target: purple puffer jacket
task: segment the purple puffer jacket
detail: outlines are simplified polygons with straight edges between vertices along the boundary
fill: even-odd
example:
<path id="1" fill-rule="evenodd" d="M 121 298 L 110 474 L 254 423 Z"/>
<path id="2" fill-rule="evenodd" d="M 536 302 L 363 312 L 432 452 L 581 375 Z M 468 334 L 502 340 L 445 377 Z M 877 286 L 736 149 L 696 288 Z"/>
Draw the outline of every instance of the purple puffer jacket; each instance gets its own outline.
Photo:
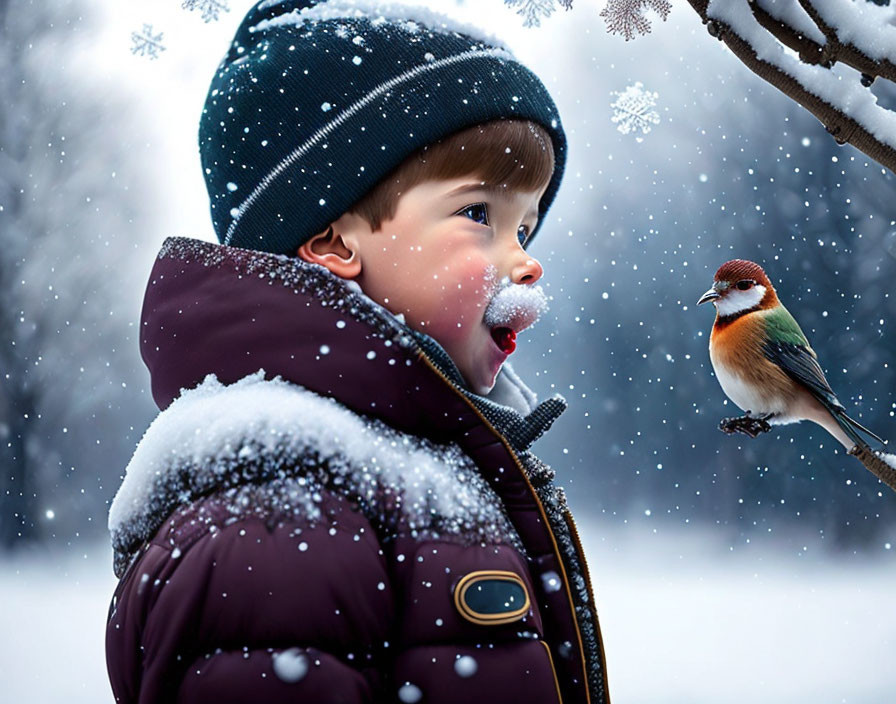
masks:
<path id="1" fill-rule="evenodd" d="M 139 443 L 108 517 L 120 580 L 109 612 L 106 642 L 107 665 L 116 701 L 143 704 L 169 702 L 361 703 L 370 702 L 608 703 L 605 661 L 584 555 L 560 490 L 551 483 L 552 472 L 529 452 L 519 452 L 424 351 L 402 322 L 362 293 L 357 286 L 305 261 L 174 237 L 165 242 L 151 275 L 142 316 L 141 348 L 161 412 Z M 506 365 L 491 395 L 537 415 L 534 396 Z"/>

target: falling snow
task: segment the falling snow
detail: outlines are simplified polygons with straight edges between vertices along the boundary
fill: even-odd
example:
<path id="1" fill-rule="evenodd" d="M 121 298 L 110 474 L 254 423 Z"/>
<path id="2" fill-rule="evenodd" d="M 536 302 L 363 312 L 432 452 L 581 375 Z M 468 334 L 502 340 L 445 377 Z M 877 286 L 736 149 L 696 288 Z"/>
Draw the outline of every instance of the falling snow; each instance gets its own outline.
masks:
<path id="1" fill-rule="evenodd" d="M 404 704 L 415 704 L 421 701 L 423 697 L 422 689 L 410 682 L 407 682 L 399 688 L 398 693 L 399 700 Z"/>
<path id="2" fill-rule="evenodd" d="M 474 657 L 467 655 L 458 657 L 455 661 L 454 668 L 456 673 L 463 678 L 469 678 L 476 674 L 478 668 L 478 664 Z"/>
<path id="3" fill-rule="evenodd" d="M 290 648 L 272 656 L 272 666 L 275 673 L 279 679 L 287 683 L 292 684 L 302 680 L 306 675 L 309 669 L 309 660 L 307 655 L 299 648 Z"/>
<path id="4" fill-rule="evenodd" d="M 706 346 L 712 321 L 693 306 L 718 263 L 734 256 L 746 256 L 774 267 L 793 309 L 823 358 L 830 381 L 852 414 L 891 439 L 896 409 L 892 331 L 896 227 L 892 215 L 893 176 L 848 146 L 837 148 L 814 118 L 764 86 L 734 60 L 683 7 L 668 25 L 653 27 L 661 46 L 635 41 L 622 57 L 619 42 L 594 42 L 605 30 L 594 8 L 569 46 L 532 49 L 536 61 L 549 68 L 547 85 L 574 96 L 565 111 L 570 160 L 562 191 L 570 201 L 550 211 L 539 250 L 553 309 L 516 353 L 546 387 L 560 389 L 572 400 L 565 433 L 543 441 L 577 512 L 595 517 L 589 553 L 606 635 L 623 682 L 644 701 L 655 701 L 672 687 L 682 701 L 699 701 L 706 688 L 681 675 L 718 636 L 712 619 L 669 661 L 658 678 L 640 678 L 643 644 L 664 627 L 674 634 L 735 594 L 744 604 L 742 651 L 767 678 L 744 677 L 740 701 L 799 699 L 798 682 L 813 682 L 819 697 L 836 690 L 837 700 L 887 700 L 886 664 L 865 657 L 851 664 L 864 678 L 838 679 L 823 635 L 805 636 L 819 619 L 789 622 L 794 647 L 767 647 L 767 629 L 780 628 L 793 609 L 774 612 L 783 619 L 761 622 L 770 601 L 784 603 L 808 583 L 826 582 L 828 591 L 809 595 L 830 618 L 836 654 L 845 661 L 855 652 L 886 653 L 888 621 L 874 619 L 871 595 L 891 580 L 894 514 L 892 496 L 819 432 L 800 426 L 754 440 L 724 437 L 715 430 L 718 419 L 731 411 L 709 367 Z M 9 339 L 21 350 L 32 335 L 37 353 L 28 355 L 30 380 L 46 365 L 49 352 L 69 329 L 88 339 L 100 366 L 134 353 L 136 338 L 113 330 L 123 289 L 116 280 L 141 281 L 145 270 L 116 258 L 92 286 L 71 286 L 71 267 L 84 265 L 84 257 L 61 263 L 41 254 L 14 258 L 23 275 L 13 282 L 28 295 L 15 305 Z M 32 440 L 60 431 L 102 448 L 101 461 L 83 464 L 81 445 L 43 463 L 60 474 L 39 477 L 49 488 L 30 516 L 54 544 L 77 545 L 76 534 L 96 522 L 127 458 L 110 443 L 118 428 L 80 411 L 83 394 L 69 393 L 69 416 L 31 415 Z M 645 134 L 641 125 L 606 131 L 604 92 L 584 90 L 599 77 L 662 86 L 664 127 L 650 138 L 650 153 L 622 134 Z M 73 154 L 96 153 L 89 132 L 54 129 L 39 139 L 47 163 L 29 164 L 24 179 L 9 178 L 9 193 L 40 193 Z M 53 220 L 81 251 L 103 256 L 116 232 L 68 222 L 89 210 L 112 211 L 100 192 L 124 180 L 120 163 L 92 191 L 57 207 L 69 218 Z M 136 358 L 131 369 L 107 374 L 109 389 L 127 383 L 134 399 L 102 401 L 139 430 L 151 404 Z M 229 490 L 229 500 L 290 501 L 312 516 L 318 505 L 296 477 L 276 477 L 255 497 L 244 486 Z M 25 604 L 37 589 L 53 604 L 72 584 L 48 567 L 7 601 Z M 890 23 L 874 16 L 852 39 L 880 58 L 891 55 Z M 175 176 L 195 168 L 193 154 L 167 166 L 153 202 L 173 202 L 183 186 Z M 668 581 L 676 594 L 698 594 L 686 615 L 650 598 L 658 577 Z M 164 49 L 162 33 L 148 24 L 133 36 L 132 54 L 156 60 Z M 145 262 L 160 235 L 134 219 L 128 237 Z M 85 310 L 46 325 L 37 315 L 62 303 L 68 295 Z M 859 79 L 837 68 L 818 72 L 834 96 Z M 184 209 L 172 208 L 160 231 L 196 230 Z M 879 571 L 847 585 L 841 578 L 868 554 Z M 628 539 L 641 548 L 662 539 L 663 550 L 628 564 Z M 681 548 L 711 538 L 725 542 L 724 552 L 703 562 L 705 550 Z M 823 13 L 854 4 L 891 19 L 892 6 L 820 2 Z M 634 592 L 657 607 L 648 617 L 624 609 Z M 38 674 L 11 682 L 16 693 L 56 680 Z M 718 676 L 733 658 L 709 649 L 717 684 L 734 681 Z M 159 104 L 165 90 L 144 84 L 145 115 Z M 838 556 L 803 573 L 798 568 L 827 547 Z M 95 701 L 109 692 L 99 653 L 92 664 L 102 679 Z M 69 359 L 66 377 L 83 375 L 88 362 Z M 107 314 L 108 326 L 84 321 L 88 308 Z M 665 568 L 642 579 L 635 566 L 660 562 Z M 557 583 L 552 573 L 532 573 L 547 592 Z M 799 4 L 760 0 L 758 6 L 779 11 Z M 396 683 L 408 697 L 423 696 L 414 683 Z M 86 489 L 70 490 L 74 479 L 90 473 Z M 776 549 L 777 588 L 766 557 Z M 93 383 L 89 392 L 104 400 L 110 390 Z M 8 197 L 0 205 L 4 218 L 16 212 Z M 347 61 L 361 52 L 346 37 Z M 45 614 L 22 618 L 22 633 Z M 110 581 L 93 612 L 103 613 Z M 10 438 L 12 422 L 4 418 L 0 436 Z M 873 116 L 870 97 L 854 103 Z M 277 138 L 267 133 L 259 143 L 273 149 Z M 65 115 L 76 115 L 77 102 L 69 97 Z M 125 144 L 132 135 L 123 127 L 115 139 Z M 632 617 L 644 618 L 640 632 L 630 628 Z M 743 572 L 731 578 L 729 555 Z M 736 3 L 715 2 L 718 15 Z M 134 428 L 122 443 L 133 450 Z M 881 101 L 892 94 L 877 82 Z M 188 84 L 196 96 L 207 86 Z M 608 538 L 606 525 L 622 529 Z M 239 194 L 252 189 L 240 179 Z M 808 21 L 807 37 L 819 33 Z M 16 663 L 14 647 L 4 658 Z"/>

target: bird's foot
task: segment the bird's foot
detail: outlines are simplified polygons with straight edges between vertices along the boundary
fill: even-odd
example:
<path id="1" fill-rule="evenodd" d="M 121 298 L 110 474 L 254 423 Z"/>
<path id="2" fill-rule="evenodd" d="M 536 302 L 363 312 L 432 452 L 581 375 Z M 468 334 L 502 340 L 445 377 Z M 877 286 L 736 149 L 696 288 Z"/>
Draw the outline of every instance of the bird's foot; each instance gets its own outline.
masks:
<path id="1" fill-rule="evenodd" d="M 745 434 L 753 438 L 757 437 L 760 433 L 769 432 L 772 426 L 767 422 L 766 417 L 753 417 L 748 414 L 744 416 L 725 418 L 720 421 L 719 425 L 719 429 L 726 434 L 731 434 L 738 432 Z"/>

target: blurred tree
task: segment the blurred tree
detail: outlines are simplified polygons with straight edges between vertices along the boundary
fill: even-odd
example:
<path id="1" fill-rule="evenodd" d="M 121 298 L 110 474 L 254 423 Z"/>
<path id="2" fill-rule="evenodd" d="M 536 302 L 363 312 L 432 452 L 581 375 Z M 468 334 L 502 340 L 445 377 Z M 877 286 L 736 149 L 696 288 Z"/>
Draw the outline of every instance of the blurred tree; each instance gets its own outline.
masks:
<path id="1" fill-rule="evenodd" d="M 103 99 L 88 77 L 73 74 L 86 65 L 78 59 L 78 38 L 90 41 L 82 3 L 71 0 L 49 3 L 24 0 L 0 0 L 0 219 L 0 538 L 0 546 L 11 547 L 54 534 L 63 523 L 74 534 L 104 508 L 104 498 L 96 495 L 109 468 L 74 479 L 75 471 L 83 463 L 102 461 L 104 451 L 130 444 L 125 420 L 119 410 L 124 379 L 134 377 L 136 343 L 127 342 L 135 315 L 132 296 L 121 293 L 121 278 L 133 259 L 135 238 L 128 233 L 138 189 L 129 189 L 134 177 L 125 175 L 129 145 L 108 138 L 105 122 L 116 107 Z"/>

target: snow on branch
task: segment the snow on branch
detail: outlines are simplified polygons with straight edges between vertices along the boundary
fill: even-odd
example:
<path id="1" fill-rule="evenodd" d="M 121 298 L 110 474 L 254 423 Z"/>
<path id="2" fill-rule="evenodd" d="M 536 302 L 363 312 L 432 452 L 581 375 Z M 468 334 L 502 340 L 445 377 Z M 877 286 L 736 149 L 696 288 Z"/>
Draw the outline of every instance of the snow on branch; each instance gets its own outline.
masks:
<path id="1" fill-rule="evenodd" d="M 812 3 L 807 0 L 759 0 L 752 9 L 757 21 L 783 44 L 797 53 L 802 62 L 830 67 L 838 61 L 863 73 L 863 82 L 869 86 L 877 75 L 891 81 L 896 80 L 896 27 L 892 26 L 894 14 L 892 9 L 868 3 L 858 3 L 847 0 L 830 0 Z"/>
<path id="2" fill-rule="evenodd" d="M 839 144 L 849 143 L 885 167 L 896 173 L 896 114 L 879 105 L 870 87 L 876 77 L 896 82 L 896 29 L 893 25 L 895 9 L 851 0 L 687 0 L 707 25 L 708 32 L 726 44 L 742 63 L 816 116 Z M 838 61 L 859 73 L 852 82 L 830 70 Z"/>

